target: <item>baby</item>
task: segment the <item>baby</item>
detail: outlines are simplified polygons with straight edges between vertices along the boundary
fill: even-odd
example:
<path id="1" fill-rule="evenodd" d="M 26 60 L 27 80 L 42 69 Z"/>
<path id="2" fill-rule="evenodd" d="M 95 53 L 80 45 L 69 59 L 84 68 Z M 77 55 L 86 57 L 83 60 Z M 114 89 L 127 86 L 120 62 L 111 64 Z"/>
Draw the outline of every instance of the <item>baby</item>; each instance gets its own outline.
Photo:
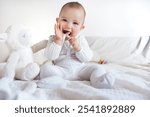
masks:
<path id="1" fill-rule="evenodd" d="M 114 80 L 109 73 L 106 73 L 105 69 L 103 69 L 100 65 L 96 64 L 85 64 L 85 62 L 87 62 L 91 60 L 93 55 L 92 51 L 89 46 L 86 40 L 81 34 L 81 32 L 84 28 L 84 22 L 86 14 L 84 7 L 79 3 L 77 2 L 70 2 L 68 3 L 67 3 L 62 7 L 58 18 L 56 18 L 56 23 L 54 28 L 55 30 L 55 35 L 51 36 L 50 37 L 49 41 L 45 50 L 45 54 L 47 58 L 53 61 L 53 66 L 49 63 L 47 63 L 42 66 L 41 65 L 40 78 L 41 78 L 38 83 L 39 88 L 40 87 L 46 87 L 50 88 L 54 87 L 58 87 L 62 86 L 65 80 L 90 80 L 92 86 L 98 88 L 111 88 L 114 82 Z"/>

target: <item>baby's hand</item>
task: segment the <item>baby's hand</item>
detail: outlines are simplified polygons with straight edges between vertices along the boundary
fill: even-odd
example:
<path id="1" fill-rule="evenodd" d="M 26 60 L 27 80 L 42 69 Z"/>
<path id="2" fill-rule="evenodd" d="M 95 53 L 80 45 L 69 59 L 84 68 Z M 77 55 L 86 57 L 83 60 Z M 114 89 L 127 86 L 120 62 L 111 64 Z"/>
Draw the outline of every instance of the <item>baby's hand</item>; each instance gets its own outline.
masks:
<path id="1" fill-rule="evenodd" d="M 70 44 L 71 44 L 75 51 L 80 51 L 80 49 L 81 49 L 79 44 L 76 38 L 75 37 L 71 37 L 69 36 L 67 37 Z"/>
<path id="2" fill-rule="evenodd" d="M 61 44 L 63 40 L 63 35 L 64 35 L 62 31 L 62 27 L 60 23 L 59 24 L 59 20 L 55 25 L 54 30 L 55 28 L 55 37 L 54 41 L 58 44 Z"/>
<path id="3" fill-rule="evenodd" d="M 98 64 L 106 64 L 108 62 L 106 60 L 102 59 L 101 58 L 98 62 Z"/>

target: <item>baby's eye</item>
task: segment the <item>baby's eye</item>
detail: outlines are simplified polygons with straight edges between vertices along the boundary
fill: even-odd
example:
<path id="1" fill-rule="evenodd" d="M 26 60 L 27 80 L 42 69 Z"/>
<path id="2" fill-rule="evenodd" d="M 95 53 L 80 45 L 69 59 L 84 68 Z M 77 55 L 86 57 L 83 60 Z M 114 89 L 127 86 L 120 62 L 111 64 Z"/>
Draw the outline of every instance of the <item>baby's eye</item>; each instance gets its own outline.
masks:
<path id="1" fill-rule="evenodd" d="M 62 19 L 62 21 L 67 22 L 67 19 Z"/>
<path id="2" fill-rule="evenodd" d="M 73 22 L 73 24 L 78 25 L 78 23 L 77 22 Z"/>

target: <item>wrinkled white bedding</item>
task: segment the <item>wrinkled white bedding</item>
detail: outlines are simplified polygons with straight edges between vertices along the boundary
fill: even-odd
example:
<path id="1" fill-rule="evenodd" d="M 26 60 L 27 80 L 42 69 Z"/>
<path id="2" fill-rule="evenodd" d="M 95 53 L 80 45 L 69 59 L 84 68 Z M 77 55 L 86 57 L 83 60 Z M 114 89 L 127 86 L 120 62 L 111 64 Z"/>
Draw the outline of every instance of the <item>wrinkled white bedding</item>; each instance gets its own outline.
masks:
<path id="1" fill-rule="evenodd" d="M 141 99 L 150 99 L 150 38 L 148 37 L 141 38 L 133 37 L 126 37 L 122 38 L 116 37 L 111 38 L 93 37 L 88 37 L 87 39 L 89 43 L 95 54 L 93 60 L 94 61 L 96 61 L 101 57 L 107 60 L 109 62 L 106 64 L 101 65 L 109 72 L 110 72 L 114 75 L 116 80 L 112 89 L 97 89 L 90 86 L 90 82 L 88 81 L 67 81 L 66 85 L 60 88 L 53 88 L 49 89 L 45 88 L 37 88 L 36 85 L 36 80 L 30 82 L 24 81 L 20 81 L 14 80 L 16 81 L 11 82 L 12 87 L 14 88 L 13 93 L 15 93 L 15 96 L 13 96 L 13 99 L 44 99 L 48 100 L 61 99 L 71 99 L 75 100 L 82 99 L 80 100 L 95 99 L 99 100 L 104 99 L 111 99 L 115 100 L 122 99 L 134 99 L 132 100 Z M 42 64 L 45 59 L 42 55 L 43 50 L 39 53 L 34 53 L 35 60 L 37 63 Z"/>
<path id="2" fill-rule="evenodd" d="M 150 70 L 149 72 L 150 65 L 148 66 L 129 66 L 114 64 L 105 64 L 107 65 L 103 65 L 108 71 L 112 71 L 116 77 L 116 80 L 113 88 L 111 89 L 97 89 L 90 86 L 90 82 L 88 81 L 68 81 L 67 84 L 60 88 L 50 89 L 39 88 L 33 89 L 33 87 L 31 86 L 27 89 L 29 90 L 25 90 L 23 94 L 22 91 L 17 98 L 18 99 L 71 99 L 75 100 L 82 99 L 82 100 L 87 99 L 111 99 L 115 100 L 120 99 L 150 99 Z M 22 83 L 24 82 L 22 81 L 15 81 L 15 85 L 16 83 L 21 89 L 27 84 Z M 25 85 L 21 85 L 20 85 L 21 83 Z M 32 93 L 27 93 L 27 92 L 31 92 Z"/>

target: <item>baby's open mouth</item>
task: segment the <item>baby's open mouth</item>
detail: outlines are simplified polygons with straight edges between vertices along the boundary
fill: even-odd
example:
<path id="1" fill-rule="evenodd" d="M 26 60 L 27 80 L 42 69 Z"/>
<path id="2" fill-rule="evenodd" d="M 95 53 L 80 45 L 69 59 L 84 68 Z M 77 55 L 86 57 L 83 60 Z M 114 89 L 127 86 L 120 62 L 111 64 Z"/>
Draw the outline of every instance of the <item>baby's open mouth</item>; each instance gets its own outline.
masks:
<path id="1" fill-rule="evenodd" d="M 71 33 L 72 32 L 65 30 L 63 30 L 63 33 L 67 35 L 65 39 L 65 40 L 69 40 L 69 38 L 67 36 L 69 35 L 70 37 Z"/>
<path id="2" fill-rule="evenodd" d="M 64 30 L 63 29 L 63 33 L 66 34 L 70 35 L 72 33 L 70 31 Z"/>

